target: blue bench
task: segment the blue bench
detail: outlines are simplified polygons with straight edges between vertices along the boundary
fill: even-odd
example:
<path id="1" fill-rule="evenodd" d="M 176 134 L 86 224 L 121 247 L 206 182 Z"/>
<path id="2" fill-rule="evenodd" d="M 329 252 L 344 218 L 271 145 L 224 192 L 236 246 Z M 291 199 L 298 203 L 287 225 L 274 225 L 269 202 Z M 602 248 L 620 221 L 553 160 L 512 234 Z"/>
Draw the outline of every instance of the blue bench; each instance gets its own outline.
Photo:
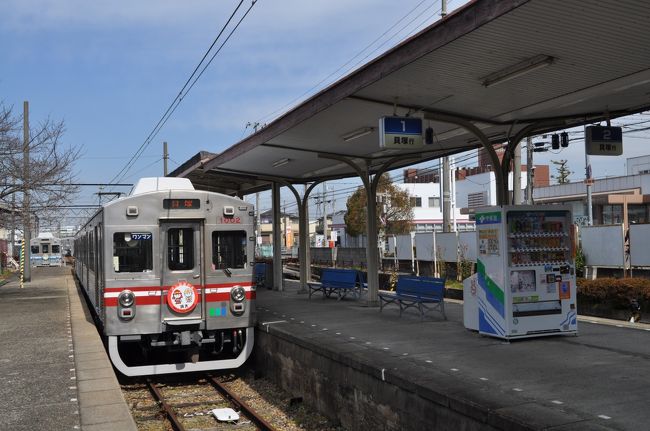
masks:
<path id="1" fill-rule="evenodd" d="M 260 288 L 266 286 L 266 263 L 254 263 L 253 278 L 253 282 L 256 288 Z"/>
<path id="2" fill-rule="evenodd" d="M 309 298 L 311 299 L 312 294 L 319 291 L 323 293 L 323 298 L 330 297 L 335 291 L 339 300 L 351 293 L 358 299 L 361 287 L 361 276 L 357 270 L 349 269 L 324 268 L 322 272 L 320 282 L 308 282 L 309 294 Z"/>
<path id="3" fill-rule="evenodd" d="M 413 307 L 417 307 L 423 320 L 426 311 L 438 309 L 442 313 L 443 319 L 447 319 L 444 308 L 445 278 L 406 276 L 399 276 L 395 291 L 380 291 L 378 295 L 380 303 L 380 313 L 384 306 L 394 303 L 398 304 L 400 308 L 400 317 L 404 310 Z"/>

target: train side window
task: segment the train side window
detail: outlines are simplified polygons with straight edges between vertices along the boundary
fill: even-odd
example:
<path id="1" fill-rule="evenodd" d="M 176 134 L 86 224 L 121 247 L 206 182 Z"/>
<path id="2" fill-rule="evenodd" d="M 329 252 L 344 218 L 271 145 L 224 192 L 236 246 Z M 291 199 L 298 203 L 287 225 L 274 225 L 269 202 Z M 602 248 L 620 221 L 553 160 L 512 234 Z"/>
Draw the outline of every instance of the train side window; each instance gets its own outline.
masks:
<path id="1" fill-rule="evenodd" d="M 33 245 L 29 248 L 31 248 L 31 253 L 34 254 L 38 254 L 39 252 L 39 246 L 37 245 Z"/>
<path id="2" fill-rule="evenodd" d="M 141 272 L 153 270 L 153 254 L 152 237 L 151 233 L 143 233 L 133 234 L 130 232 L 115 232 L 113 236 L 113 267 L 115 272 Z"/>
<path id="3" fill-rule="evenodd" d="M 212 265 L 214 269 L 223 269 L 228 268 L 230 269 L 245 268 L 247 260 L 246 250 L 247 242 L 247 236 L 245 231 L 214 231 L 212 234 Z"/>
<path id="4" fill-rule="evenodd" d="M 194 230 L 191 228 L 169 228 L 168 231 L 167 257 L 168 267 L 171 270 L 190 270 L 194 268 Z"/>
<path id="5" fill-rule="evenodd" d="M 52 253 L 56 254 L 60 253 L 60 246 L 58 245 L 52 245 Z"/>

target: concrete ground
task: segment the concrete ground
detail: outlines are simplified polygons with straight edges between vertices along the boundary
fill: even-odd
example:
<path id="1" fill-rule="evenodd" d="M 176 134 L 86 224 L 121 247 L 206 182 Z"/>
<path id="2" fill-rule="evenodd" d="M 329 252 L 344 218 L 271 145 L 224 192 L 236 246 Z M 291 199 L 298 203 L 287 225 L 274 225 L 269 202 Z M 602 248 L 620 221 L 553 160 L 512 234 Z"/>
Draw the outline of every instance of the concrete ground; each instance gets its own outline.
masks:
<path id="1" fill-rule="evenodd" d="M 32 280 L 21 289 L 16 279 L 0 288 L 0 382 L 0 430 L 136 430 L 99 336 L 76 287 L 69 268 L 51 268 L 33 268 Z"/>
<path id="2" fill-rule="evenodd" d="M 448 320 L 443 320 L 439 313 L 432 313 L 423 322 L 412 308 L 400 318 L 398 306 L 390 306 L 380 313 L 378 308 L 369 308 L 351 298 L 338 301 L 315 296 L 308 300 L 307 295 L 297 293 L 297 283 L 285 279 L 285 292 L 279 292 L 262 289 L 258 291 L 259 328 L 270 326 L 299 336 L 323 349 L 339 349 L 339 354 L 376 364 L 378 375 L 411 375 L 407 370 L 430 370 L 431 376 L 421 371 L 412 375 L 414 384 L 426 385 L 427 380 L 434 381 L 444 373 L 450 395 L 462 392 L 463 397 L 472 402 L 482 404 L 488 409 L 497 409 L 531 425 L 532 429 L 620 429 L 637 430 L 650 428 L 650 325 L 621 322 L 582 316 L 579 320 L 579 336 L 557 336 L 518 340 L 510 343 L 480 335 L 464 328 L 462 321 L 462 302 L 449 300 L 446 304 Z"/>

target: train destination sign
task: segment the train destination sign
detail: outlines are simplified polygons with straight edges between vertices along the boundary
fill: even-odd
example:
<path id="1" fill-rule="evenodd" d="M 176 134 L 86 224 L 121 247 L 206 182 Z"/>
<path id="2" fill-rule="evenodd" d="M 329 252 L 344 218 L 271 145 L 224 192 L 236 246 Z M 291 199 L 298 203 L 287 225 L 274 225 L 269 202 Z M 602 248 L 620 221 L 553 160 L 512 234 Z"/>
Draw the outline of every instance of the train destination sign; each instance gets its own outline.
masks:
<path id="1" fill-rule="evenodd" d="M 163 209 L 200 209 L 200 199 L 189 199 L 175 198 L 173 199 L 163 199 Z"/>
<path id="2" fill-rule="evenodd" d="M 588 155 L 611 156 L 615 156 L 622 155 L 623 151 L 622 131 L 621 127 L 590 126 L 586 128 L 585 142 L 586 146 L 586 152 Z"/>
<path id="3" fill-rule="evenodd" d="M 411 117 L 383 117 L 379 119 L 379 128 L 380 148 L 395 149 L 415 149 L 423 147 L 422 126 L 422 119 Z"/>

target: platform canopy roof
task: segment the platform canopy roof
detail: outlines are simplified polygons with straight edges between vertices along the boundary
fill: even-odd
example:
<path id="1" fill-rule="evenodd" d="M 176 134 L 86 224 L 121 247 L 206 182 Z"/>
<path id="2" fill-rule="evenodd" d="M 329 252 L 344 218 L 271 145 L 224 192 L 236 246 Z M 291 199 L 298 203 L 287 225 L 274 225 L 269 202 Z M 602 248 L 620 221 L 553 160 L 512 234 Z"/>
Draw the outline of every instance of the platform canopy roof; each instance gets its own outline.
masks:
<path id="1" fill-rule="evenodd" d="M 392 168 L 398 168 L 479 147 L 479 140 L 464 128 L 439 119 L 446 117 L 469 120 L 494 143 L 503 143 L 527 125 L 531 135 L 636 113 L 650 108 L 650 8 L 645 0 L 624 0 L 613 2 L 594 0 L 475 0 L 415 35 L 297 106 L 276 120 L 219 154 L 201 152 L 171 174 L 190 178 L 197 188 L 233 194 L 245 194 L 269 188 L 272 181 L 296 184 L 355 176 L 358 172 L 338 158 L 343 157 L 375 172 L 388 160 L 393 160 Z M 434 143 L 409 152 L 379 148 L 378 118 L 395 115 L 424 118 L 424 126 L 434 129 Z"/>

